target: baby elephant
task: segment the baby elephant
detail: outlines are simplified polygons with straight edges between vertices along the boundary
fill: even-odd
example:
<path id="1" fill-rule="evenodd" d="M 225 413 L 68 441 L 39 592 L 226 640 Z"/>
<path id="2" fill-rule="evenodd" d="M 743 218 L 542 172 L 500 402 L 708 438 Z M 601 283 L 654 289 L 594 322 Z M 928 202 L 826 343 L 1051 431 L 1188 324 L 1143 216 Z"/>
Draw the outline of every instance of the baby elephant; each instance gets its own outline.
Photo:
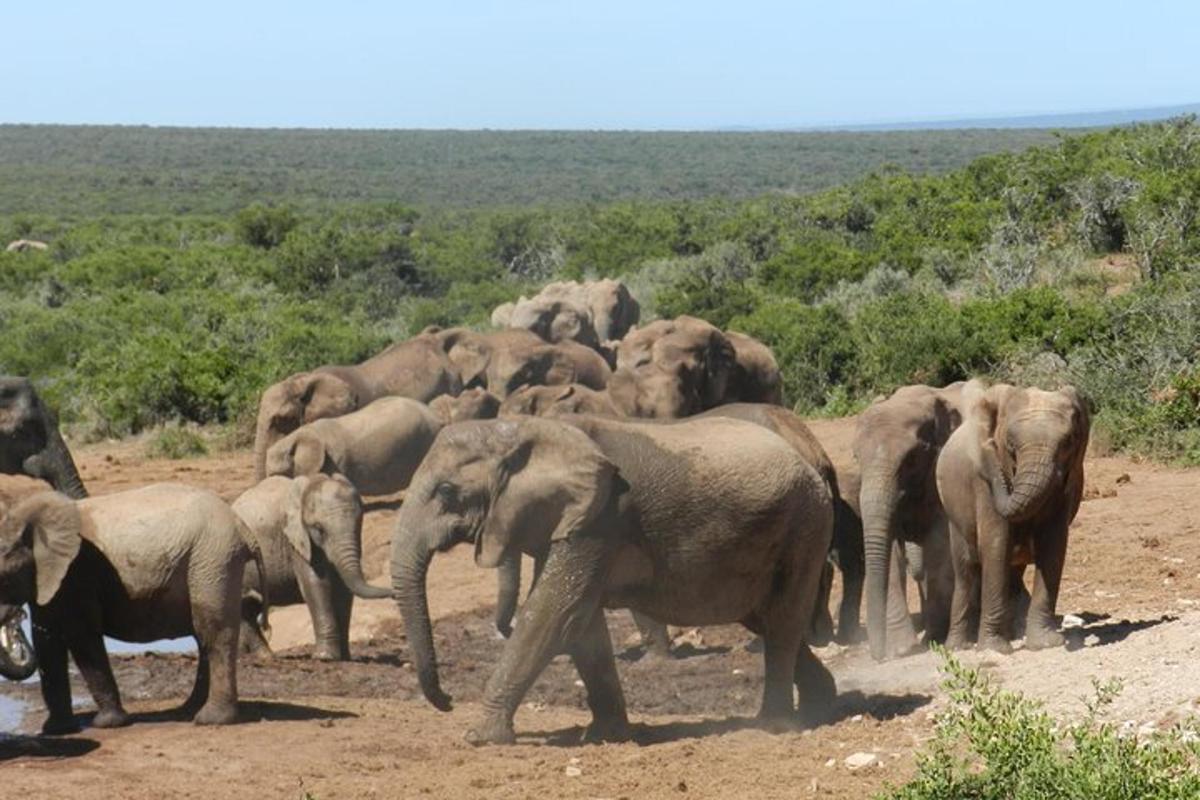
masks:
<path id="1" fill-rule="evenodd" d="M 267 594 L 274 605 L 308 604 L 316 640 L 315 658 L 326 660 L 349 660 L 349 628 L 353 596 L 371 599 L 392 597 L 392 590 L 368 585 L 361 572 L 361 533 L 363 510 L 359 494 L 345 477 L 319 475 L 292 479 L 271 476 L 238 497 L 232 508 L 249 527 L 262 550 L 267 579 Z M 252 596 L 262 590 L 258 571 L 247 566 L 244 581 L 242 644 L 248 649 L 269 650 L 255 623 L 259 603 Z"/>
<path id="2" fill-rule="evenodd" d="M 442 425 L 438 416 L 425 404 L 408 398 L 385 397 L 345 416 L 314 421 L 299 428 L 272 446 L 267 452 L 266 469 L 268 475 L 295 476 L 342 473 L 362 495 L 389 495 L 406 488 Z"/>
<path id="3" fill-rule="evenodd" d="M 102 637 L 106 635 L 123 641 L 142 642 L 193 635 L 200 651 L 195 686 L 184 706 L 199 724 L 229 724 L 237 719 L 236 673 L 243 571 L 249 559 L 262 560 L 249 530 L 220 498 L 209 491 L 171 484 L 161 484 L 77 502 L 57 492 L 39 492 L 15 504 L 0 524 L 0 602 L 31 605 L 34 643 L 41 665 L 41 690 L 50 715 L 42 729 L 45 734 L 71 733 L 80 729 L 73 715 L 67 658 L 70 652 L 99 709 L 92 724 L 101 729 L 128 724 L 129 718 L 122 705 Z"/>

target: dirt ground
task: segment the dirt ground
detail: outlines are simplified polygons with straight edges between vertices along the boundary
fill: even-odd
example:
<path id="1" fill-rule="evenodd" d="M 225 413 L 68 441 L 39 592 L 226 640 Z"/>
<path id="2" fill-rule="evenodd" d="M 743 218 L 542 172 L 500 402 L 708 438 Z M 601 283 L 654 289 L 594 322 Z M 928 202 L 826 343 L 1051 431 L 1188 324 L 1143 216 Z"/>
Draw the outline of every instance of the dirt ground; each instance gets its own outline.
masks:
<path id="1" fill-rule="evenodd" d="M 273 613 L 275 661 L 242 660 L 239 678 L 246 723 L 221 729 L 198 728 L 171 713 L 188 692 L 196 664 L 192 655 L 151 653 L 113 658 L 119 684 L 136 722 L 130 727 L 55 739 L 33 737 L 43 716 L 35 685 L 1 684 L 0 694 L 30 704 L 19 735 L 0 738 L 0 776 L 7 797 L 37 791 L 44 796 L 282 798 L 504 797 L 865 797 L 912 774 L 915 749 L 930 736 L 940 697 L 936 658 L 926 653 L 878 666 L 859 645 L 818 650 L 839 682 L 837 721 L 810 731 L 768 733 L 752 725 L 762 680 L 761 655 L 747 648 L 751 637 L 736 625 L 677 632 L 677 658 L 664 662 L 642 657 L 628 612 L 611 612 L 609 619 L 635 735 L 629 744 L 584 745 L 579 742 L 588 718 L 578 677 L 565 659 L 557 659 L 530 692 L 516 719 L 517 745 L 472 749 L 461 736 L 477 716 L 484 684 L 502 645 L 490 627 L 496 575 L 476 568 L 464 549 L 435 559 L 429 591 L 445 688 L 455 696 L 455 710 L 443 715 L 424 702 L 409 664 L 399 615 L 389 600 L 356 604 L 353 662 L 327 665 L 309 660 L 311 630 L 302 606 Z M 1073 528 L 1059 611 L 1072 616 L 1067 649 L 1003 656 L 967 653 L 962 660 L 982 667 L 1001 683 L 1042 699 L 1059 716 L 1081 713 L 1093 679 L 1121 678 L 1126 686 L 1109 715 L 1128 727 L 1164 726 L 1200 708 L 1200 687 L 1193 678 L 1200 636 L 1200 473 L 1114 457 L 1088 458 L 1087 497 Z M 231 499 L 253 482 L 248 452 L 184 461 L 146 460 L 140 443 L 132 441 L 80 448 L 78 461 L 92 493 L 103 494 L 162 480 L 206 486 Z M 396 501 L 370 503 L 364 544 L 368 576 L 382 583 Z M 838 465 L 849 464 L 853 420 L 819 421 L 812 426 Z M 874 764 L 851 770 L 845 759 L 855 753 L 874 754 Z M 75 693 L 85 714 L 92 702 L 81 685 Z"/>

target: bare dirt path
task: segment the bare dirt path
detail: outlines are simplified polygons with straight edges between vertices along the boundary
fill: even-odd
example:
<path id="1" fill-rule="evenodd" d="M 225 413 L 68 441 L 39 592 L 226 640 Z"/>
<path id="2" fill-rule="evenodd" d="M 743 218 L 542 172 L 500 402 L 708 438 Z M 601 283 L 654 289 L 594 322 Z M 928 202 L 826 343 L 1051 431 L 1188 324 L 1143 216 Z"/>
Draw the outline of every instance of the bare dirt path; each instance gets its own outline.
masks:
<path id="1" fill-rule="evenodd" d="M 914 749 L 931 734 L 930 717 L 940 706 L 936 660 L 928 653 L 883 665 L 874 664 L 861 646 L 821 651 L 840 683 L 839 721 L 808 732 L 770 734 L 750 725 L 761 686 L 761 656 L 745 650 L 748 635 L 731 625 L 684 637 L 683 658 L 656 663 L 627 648 L 634 630 L 624 611 L 609 616 L 635 732 L 633 743 L 598 746 L 577 743 L 588 717 L 575 673 L 563 658 L 550 666 L 517 715 L 518 745 L 472 749 L 461 738 L 476 716 L 483 685 L 501 645 L 489 629 L 496 575 L 475 568 L 465 550 L 435 559 L 429 583 L 445 687 L 457 698 L 454 712 L 442 715 L 423 702 L 408 662 L 399 618 L 390 602 L 360 603 L 355 608 L 356 660 L 340 666 L 307 660 L 309 630 L 303 608 L 280 609 L 274 615 L 276 660 L 265 664 L 243 661 L 240 679 L 248 723 L 223 729 L 201 729 L 170 714 L 190 685 L 195 660 L 184 654 L 116 657 L 118 680 L 138 724 L 116 731 L 85 730 L 82 735 L 55 740 L 20 737 L 0 740 L 0 778 L 6 795 L 224 798 L 247 797 L 526 797 L 534 794 L 572 798 L 865 796 L 912 773 Z M 1073 529 L 1059 612 L 1078 616 L 1084 624 L 1070 632 L 1068 649 L 1000 657 L 968 652 L 963 660 L 981 666 L 1002 683 L 1043 699 L 1060 715 L 1079 714 L 1093 678 L 1121 677 L 1127 685 L 1110 714 L 1133 727 L 1164 725 L 1197 710 L 1200 688 L 1194 678 L 1200 640 L 1200 472 L 1143 464 L 1123 458 L 1089 458 L 1086 500 Z M 97 495 L 162 480 L 209 486 L 230 500 L 253 481 L 249 454 L 236 453 L 178 462 L 145 459 L 137 441 L 84 447 L 78 457 L 90 489 Z M 383 583 L 394 503 L 374 503 L 365 530 L 368 576 Z M 812 425 L 838 466 L 849 463 L 852 420 L 820 420 Z M 43 716 L 33 687 L 2 684 L 0 692 L 32 702 L 22 731 L 33 732 Z M 876 764 L 852 771 L 844 760 L 857 751 L 876 754 Z"/>

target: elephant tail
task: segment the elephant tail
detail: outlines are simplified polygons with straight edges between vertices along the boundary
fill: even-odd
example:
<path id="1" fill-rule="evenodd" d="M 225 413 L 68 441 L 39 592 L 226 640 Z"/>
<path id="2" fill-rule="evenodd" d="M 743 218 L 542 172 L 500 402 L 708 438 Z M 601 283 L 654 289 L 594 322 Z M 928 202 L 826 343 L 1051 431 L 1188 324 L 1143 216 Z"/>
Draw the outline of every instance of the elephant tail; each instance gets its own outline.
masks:
<path id="1" fill-rule="evenodd" d="M 269 620 L 270 599 L 269 594 L 269 582 L 261 546 L 251 529 L 239 519 L 237 521 L 239 533 L 249 552 L 250 557 L 254 562 L 259 578 L 259 593 L 261 601 L 261 612 L 260 629 L 264 638 L 269 639 L 271 631 Z"/>

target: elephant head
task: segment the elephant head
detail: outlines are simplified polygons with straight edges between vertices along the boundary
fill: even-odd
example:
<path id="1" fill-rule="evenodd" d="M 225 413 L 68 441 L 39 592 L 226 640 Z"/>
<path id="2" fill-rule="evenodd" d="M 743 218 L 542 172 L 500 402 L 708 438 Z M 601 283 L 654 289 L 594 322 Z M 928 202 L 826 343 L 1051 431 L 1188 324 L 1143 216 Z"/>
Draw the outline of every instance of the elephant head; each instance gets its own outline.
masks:
<path id="1" fill-rule="evenodd" d="M 45 606 L 54 598 L 81 546 L 81 516 L 74 500 L 56 492 L 39 492 L 15 504 L 0 523 L 0 603 L 15 605 L 27 603 Z"/>
<path id="2" fill-rule="evenodd" d="M 683 316 L 671 321 L 658 321 L 630 332 L 620 344 L 617 353 L 617 369 L 610 384 L 612 396 L 619 408 L 627 415 L 665 418 L 685 416 L 718 406 L 728 399 L 731 376 L 736 364 L 736 353 L 729 339 L 717 327 L 697 318 Z"/>
<path id="3" fill-rule="evenodd" d="M 532 417 L 464 423 L 443 429 L 414 477 L 397 519 L 392 548 L 392 576 L 420 683 L 427 699 L 440 710 L 450 710 L 450 699 L 440 688 L 426 594 L 426 574 L 434 552 L 445 552 L 458 543 L 472 542 L 478 566 L 493 567 L 517 553 L 544 553 L 550 543 L 566 538 L 585 527 L 604 509 L 613 493 L 615 469 L 586 434 L 571 426 Z"/>
<path id="4" fill-rule="evenodd" d="M 329 457 L 325 441 L 310 429 L 300 429 L 282 438 L 269 448 L 264 459 L 264 470 L 267 476 L 279 475 L 288 477 L 311 476 L 321 473 L 331 474 L 337 470 Z"/>
<path id="5" fill-rule="evenodd" d="M 855 457 L 860 467 L 860 503 L 866 576 L 867 621 L 870 649 L 874 659 L 881 660 L 887 656 L 888 585 L 893 545 L 908 530 L 910 539 L 927 530 L 940 510 L 935 473 L 937 458 L 942 447 L 961 421 L 958 398 L 962 388 L 960 383 L 941 389 L 919 386 L 903 387 L 866 410 L 860 418 L 854 444 Z"/>
<path id="6" fill-rule="evenodd" d="M 1051 392 L 1002 384 L 986 387 L 978 381 L 971 381 L 963 391 L 964 424 L 971 425 L 970 455 L 980 474 L 989 483 L 997 512 L 1010 522 L 1021 522 L 1035 515 L 1052 496 L 1060 495 L 1071 477 L 1081 482 L 1081 468 L 1090 426 L 1087 406 L 1076 390 L 1070 386 Z"/>
<path id="7" fill-rule="evenodd" d="M 484 389 L 476 387 L 464 391 L 457 396 L 445 395 L 439 396 L 429 403 L 429 407 L 444 425 L 465 421 L 496 418 L 501 406 L 499 398 Z"/>
<path id="8" fill-rule="evenodd" d="M 340 416 L 358 409 L 365 400 L 347 380 L 330 372 L 317 370 L 294 375 L 268 388 L 262 395 L 257 418 L 255 444 L 256 479 L 260 480 L 266 476 L 267 453 L 278 440 L 305 424 L 319 419 Z"/>
<path id="9" fill-rule="evenodd" d="M 75 499 L 81 499 L 88 496 L 73 459 L 59 431 L 56 417 L 40 398 L 28 378 L 0 376 L 0 472 L 26 475 L 47 481 L 55 489 Z"/>
<path id="10" fill-rule="evenodd" d="M 593 324 L 591 311 L 585 306 L 568 299 L 537 296 L 533 299 L 517 303 L 509 316 L 508 327 L 529 330 L 547 342 L 554 343 L 571 340 L 597 350 L 600 341 Z"/>
<path id="11" fill-rule="evenodd" d="M 601 339 L 620 339 L 633 327 L 637 325 L 640 319 L 640 305 L 623 283 L 610 278 L 585 284 L 595 330 Z"/>
<path id="12" fill-rule="evenodd" d="M 368 584 L 361 569 L 361 535 L 363 507 L 358 491 L 342 476 L 317 475 L 293 480 L 284 529 L 287 540 L 295 552 L 307 563 L 313 563 L 314 551 L 320 551 L 349 590 L 363 599 L 379 599 L 393 596 L 389 589 Z"/>
<path id="13" fill-rule="evenodd" d="M 532 386 L 524 387 L 508 397 L 500 407 L 499 416 L 513 416 L 526 415 L 547 417 L 581 413 L 613 417 L 623 416 L 607 393 L 594 390 L 580 384 L 573 383 L 560 386 Z"/>

